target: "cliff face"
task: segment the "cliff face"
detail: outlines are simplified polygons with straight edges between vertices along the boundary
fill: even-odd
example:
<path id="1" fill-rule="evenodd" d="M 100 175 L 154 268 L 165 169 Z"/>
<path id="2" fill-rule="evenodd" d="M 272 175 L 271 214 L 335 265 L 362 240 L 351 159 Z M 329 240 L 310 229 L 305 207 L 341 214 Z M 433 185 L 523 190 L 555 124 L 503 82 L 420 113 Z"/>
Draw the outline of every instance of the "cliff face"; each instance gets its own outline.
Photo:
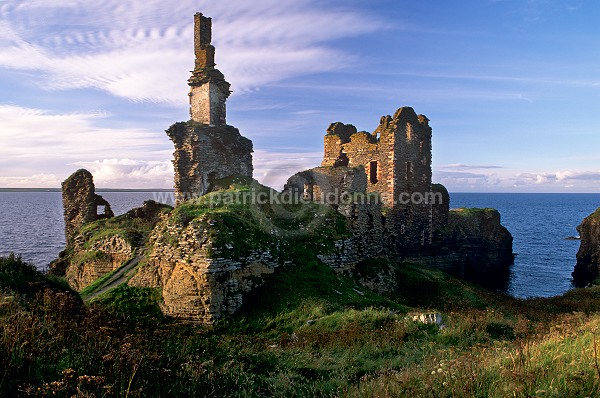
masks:
<path id="1" fill-rule="evenodd" d="M 581 237 L 580 246 L 577 256 L 577 262 L 572 274 L 576 286 L 584 286 L 592 282 L 600 276 L 600 208 L 584 219 L 577 229 Z"/>
<path id="2" fill-rule="evenodd" d="M 135 275 L 129 282 L 130 286 L 162 288 L 162 310 L 167 315 L 209 324 L 226 314 L 232 314 L 242 305 L 243 295 L 262 283 L 264 274 L 272 274 L 280 262 L 269 248 L 257 248 L 253 250 L 243 250 L 235 254 L 237 242 L 222 243 L 217 235 L 222 234 L 232 237 L 236 231 L 212 227 L 223 226 L 224 219 L 216 214 L 202 215 L 188 222 L 179 220 L 176 213 L 159 223 L 153 232 L 149 242 L 151 249 L 146 261 Z"/>
<path id="3" fill-rule="evenodd" d="M 480 283 L 485 286 L 492 288 L 503 288 L 508 281 L 510 266 L 513 262 L 512 237 L 509 231 L 502 225 L 499 212 L 494 209 L 453 209 L 448 212 L 448 223 L 435 231 L 434 237 L 435 247 L 430 256 L 426 256 L 430 265 L 454 274 Z"/>
<path id="4" fill-rule="evenodd" d="M 252 183 L 253 190 L 247 187 L 237 190 L 227 189 L 204 196 L 200 201 L 182 204 L 160 221 L 153 230 L 148 243 L 149 250 L 147 258 L 129 282 L 131 286 L 161 288 L 163 300 L 162 309 L 165 314 L 176 317 L 210 324 L 227 314 L 232 314 L 240 308 L 244 300 L 244 295 L 263 283 L 267 275 L 272 274 L 281 266 L 291 266 L 302 256 L 314 256 L 334 251 L 334 242 L 346 231 L 343 217 L 328 206 L 322 205 L 290 206 L 282 205 L 256 205 L 250 201 L 253 192 L 271 194 L 268 188 Z"/>

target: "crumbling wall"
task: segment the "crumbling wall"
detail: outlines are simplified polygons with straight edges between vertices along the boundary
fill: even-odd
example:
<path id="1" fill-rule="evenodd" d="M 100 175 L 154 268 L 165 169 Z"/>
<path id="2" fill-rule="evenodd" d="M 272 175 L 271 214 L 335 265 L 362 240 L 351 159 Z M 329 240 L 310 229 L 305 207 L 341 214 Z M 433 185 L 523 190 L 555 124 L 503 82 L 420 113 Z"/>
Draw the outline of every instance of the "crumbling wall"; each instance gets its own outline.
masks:
<path id="1" fill-rule="evenodd" d="M 418 251 L 431 244 L 433 237 L 433 208 L 431 180 L 431 129 L 425 116 L 416 114 L 411 107 L 402 107 L 395 112 L 394 116 L 382 116 L 378 127 L 373 133 L 357 132 L 355 127 L 337 122 L 330 125 L 324 140 L 324 156 L 322 167 L 337 167 L 344 166 L 353 167 L 362 166 L 367 180 L 366 191 L 379 193 L 385 211 L 385 226 L 399 252 Z"/>
<path id="2" fill-rule="evenodd" d="M 387 240 L 382 215 L 381 201 L 377 193 L 367 193 L 367 179 L 363 166 L 353 167 L 319 167 L 300 172 L 289 178 L 284 189 L 292 192 L 295 197 L 311 200 L 331 206 L 346 217 L 350 234 L 348 238 L 336 241 L 332 252 L 318 256 L 320 260 L 337 271 L 344 271 L 350 269 L 359 262 L 366 259 L 386 254 L 386 246 Z"/>
<path id="3" fill-rule="evenodd" d="M 194 37 L 195 67 L 189 80 L 190 90 L 189 95 L 191 120 L 211 126 L 226 125 L 226 101 L 230 94 L 230 85 L 219 70 L 215 69 L 215 48 L 211 45 L 212 31 L 212 20 L 197 12 L 194 17 Z"/>
<path id="4" fill-rule="evenodd" d="M 251 177 L 253 173 L 252 158 L 252 142 L 241 135 L 237 129 L 231 126 L 212 127 L 190 122 L 181 122 L 171 126 L 166 132 L 174 144 L 175 148 L 173 164 L 175 172 L 175 193 L 176 205 L 186 200 L 196 198 L 210 192 L 212 181 L 235 175 Z"/>
<path id="5" fill-rule="evenodd" d="M 433 226 L 434 232 L 448 224 L 449 214 L 450 195 L 444 185 L 440 184 L 432 184 L 432 192 L 436 199 L 432 206 Z"/>
<path id="6" fill-rule="evenodd" d="M 83 224 L 103 218 L 109 218 L 114 216 L 109 203 L 100 196 L 95 193 L 95 188 L 92 174 L 88 171 L 84 169 L 79 169 L 66 179 L 62 184 L 62 197 L 64 213 L 65 231 L 67 246 L 72 244 L 75 233 Z M 101 207 L 102 213 L 97 213 Z"/>
<path id="7" fill-rule="evenodd" d="M 236 175 L 251 177 L 253 172 L 252 159 L 252 141 L 240 135 L 237 129 L 226 124 L 226 100 L 230 94 L 230 85 L 224 78 L 223 74 L 215 68 L 214 56 L 215 48 L 211 45 L 212 31 L 212 20 L 197 12 L 194 17 L 194 36 L 195 66 L 188 83 L 190 87 L 189 95 L 191 120 L 187 123 L 183 122 L 172 125 L 166 132 L 175 145 L 173 165 L 175 170 L 175 201 L 177 205 L 188 199 L 196 198 L 209 192 L 212 181 Z"/>
<path id="8" fill-rule="evenodd" d="M 280 265 L 278 260 L 274 258 L 269 250 L 255 249 L 233 259 L 222 254 L 230 249 L 218 245 L 211 237 L 211 227 L 218 222 L 207 215 L 184 226 L 165 219 L 157 225 L 149 239 L 149 245 L 152 249 L 145 263 L 131 279 L 128 284 L 133 286 L 162 288 L 163 303 L 161 309 L 166 315 L 210 324 L 227 314 L 232 314 L 240 308 L 243 302 L 243 295 L 263 283 L 263 276 L 270 274 Z"/>

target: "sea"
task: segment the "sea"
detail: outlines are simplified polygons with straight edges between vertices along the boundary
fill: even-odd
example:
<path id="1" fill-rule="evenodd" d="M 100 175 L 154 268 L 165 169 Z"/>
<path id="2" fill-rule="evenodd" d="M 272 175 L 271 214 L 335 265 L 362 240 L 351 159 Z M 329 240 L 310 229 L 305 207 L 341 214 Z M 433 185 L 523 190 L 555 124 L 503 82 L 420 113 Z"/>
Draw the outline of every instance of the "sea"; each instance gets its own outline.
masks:
<path id="1" fill-rule="evenodd" d="M 573 288 L 571 273 L 576 263 L 576 254 L 579 247 L 579 240 L 571 239 L 579 236 L 576 228 L 584 218 L 600 206 L 600 194 L 463 193 L 451 193 L 450 208 L 467 207 L 495 208 L 500 211 L 503 225 L 508 228 L 514 238 L 513 249 L 516 255 L 506 293 L 519 298 L 556 296 Z M 6 255 L 11 252 L 21 255 L 23 259 L 34 264 L 41 269 L 46 269 L 50 261 L 58 256 L 65 244 L 61 194 L 57 191 L 12 191 L 0 190 L 0 255 Z M 172 204 L 172 194 L 164 192 L 98 192 L 109 202 L 116 215 L 122 214 L 150 199 Z"/>

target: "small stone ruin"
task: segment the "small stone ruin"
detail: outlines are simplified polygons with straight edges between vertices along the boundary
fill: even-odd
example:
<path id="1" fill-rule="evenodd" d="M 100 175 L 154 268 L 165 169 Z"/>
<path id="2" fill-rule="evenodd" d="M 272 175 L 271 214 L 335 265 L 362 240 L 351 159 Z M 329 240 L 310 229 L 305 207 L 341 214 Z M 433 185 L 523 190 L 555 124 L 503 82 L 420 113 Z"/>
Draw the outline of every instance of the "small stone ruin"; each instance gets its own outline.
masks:
<path id="1" fill-rule="evenodd" d="M 88 171 L 84 169 L 79 169 L 66 179 L 62 184 L 62 198 L 64 211 L 65 231 L 67 247 L 71 244 L 75 233 L 79 227 L 86 223 L 100 219 L 114 217 L 114 214 L 108 202 L 102 196 L 95 194 L 95 187 L 92 174 Z"/>

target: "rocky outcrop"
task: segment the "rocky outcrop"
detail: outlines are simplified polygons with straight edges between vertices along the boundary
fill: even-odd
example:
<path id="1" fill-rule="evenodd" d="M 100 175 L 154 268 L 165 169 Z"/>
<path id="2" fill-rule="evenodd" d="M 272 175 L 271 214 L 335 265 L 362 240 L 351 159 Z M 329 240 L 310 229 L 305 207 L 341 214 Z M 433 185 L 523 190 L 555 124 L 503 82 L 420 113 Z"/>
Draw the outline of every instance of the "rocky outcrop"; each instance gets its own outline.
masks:
<path id="1" fill-rule="evenodd" d="M 234 255 L 236 243 L 232 240 L 222 243 L 214 236 L 214 226 L 224 221 L 214 214 L 207 214 L 184 225 L 171 218 L 167 218 L 157 225 L 150 239 L 151 250 L 146 261 L 129 283 L 132 286 L 161 288 L 163 301 L 162 306 L 163 314 L 209 324 L 225 315 L 234 313 L 243 304 L 243 295 L 261 284 L 265 275 L 273 273 L 280 263 L 269 248 L 241 251 Z M 233 234 L 242 231 L 223 231 L 218 233 Z"/>
<path id="2" fill-rule="evenodd" d="M 117 269 L 126 262 L 133 257 L 134 247 L 122 237 L 113 235 L 98 240 L 90 243 L 84 241 L 81 236 L 77 237 L 73 250 L 73 254 L 66 269 L 66 278 L 70 286 L 79 292 L 99 278 Z"/>
<path id="3" fill-rule="evenodd" d="M 510 266 L 513 262 L 514 256 L 512 249 L 512 235 L 501 223 L 500 213 L 494 209 L 463 209 L 449 210 L 447 224 L 437 229 L 434 235 L 435 249 L 425 255 L 420 259 L 429 265 L 459 276 L 478 282 L 486 287 L 502 289 L 508 281 Z"/>
<path id="4" fill-rule="evenodd" d="M 71 243 L 75 233 L 83 224 L 104 218 L 109 218 L 114 216 L 109 203 L 100 196 L 95 193 L 95 188 L 92 174 L 88 171 L 84 169 L 79 169 L 66 179 L 62 184 L 62 196 L 64 212 L 65 232 L 68 247 Z M 101 214 L 98 210 L 102 210 Z"/>
<path id="5" fill-rule="evenodd" d="M 572 275 L 576 286 L 585 286 L 597 279 L 600 275 L 600 208 L 584 219 L 582 223 L 577 228 L 581 238 L 579 250 L 577 254 L 577 262 Z"/>

